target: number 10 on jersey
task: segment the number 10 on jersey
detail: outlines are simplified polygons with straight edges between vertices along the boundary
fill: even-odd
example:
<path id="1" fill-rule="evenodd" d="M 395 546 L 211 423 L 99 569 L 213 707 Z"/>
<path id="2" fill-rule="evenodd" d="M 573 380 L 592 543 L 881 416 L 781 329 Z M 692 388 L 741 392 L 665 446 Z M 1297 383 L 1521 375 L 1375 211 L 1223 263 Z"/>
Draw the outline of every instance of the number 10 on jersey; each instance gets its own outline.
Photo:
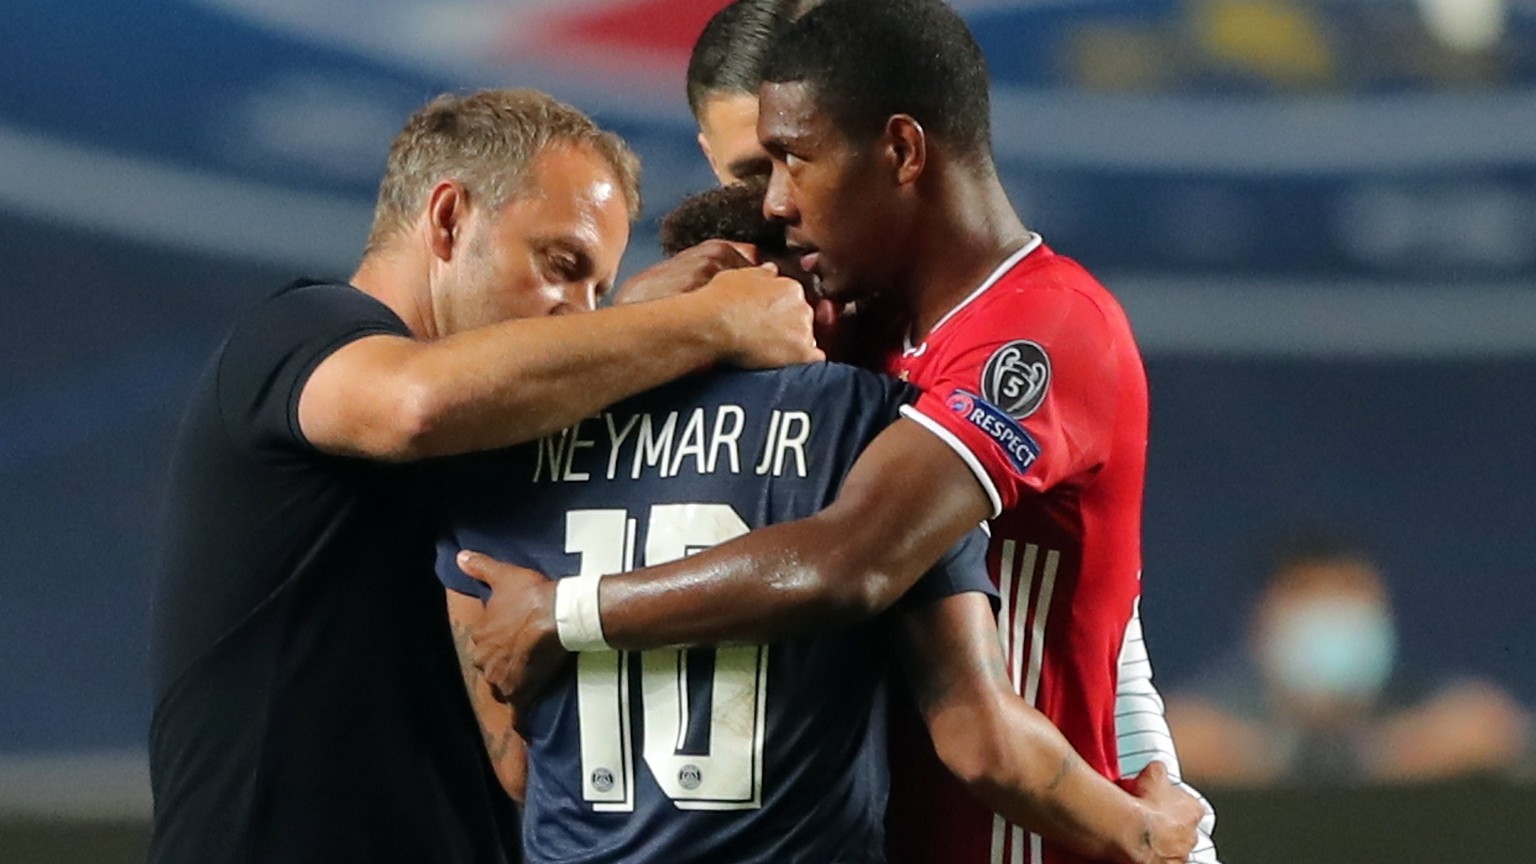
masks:
<path id="1" fill-rule="evenodd" d="M 707 753 L 685 753 L 692 706 L 703 701 L 703 693 L 690 693 L 686 651 L 664 650 L 640 652 L 640 697 L 644 728 L 642 756 L 658 785 L 680 810 L 752 810 L 761 806 L 763 746 L 768 648 L 764 646 L 722 648 L 714 652 L 714 673 L 710 682 Z M 635 801 L 634 757 L 629 652 L 589 652 L 578 657 L 577 692 L 583 796 L 598 811 L 633 812 Z M 651 506 L 648 517 L 644 564 L 660 565 L 747 533 L 748 527 L 731 506 L 723 504 L 689 503 Z M 581 555 L 580 575 L 612 574 L 633 568 L 637 523 L 622 509 L 592 509 L 567 512 L 566 553 Z"/>

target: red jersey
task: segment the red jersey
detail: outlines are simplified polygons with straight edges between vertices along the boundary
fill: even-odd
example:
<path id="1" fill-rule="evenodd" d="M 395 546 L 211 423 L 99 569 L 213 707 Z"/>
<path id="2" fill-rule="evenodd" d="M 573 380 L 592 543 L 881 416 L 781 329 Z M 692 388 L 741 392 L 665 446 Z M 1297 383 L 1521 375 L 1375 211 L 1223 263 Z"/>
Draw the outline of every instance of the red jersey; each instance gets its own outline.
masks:
<path id="1" fill-rule="evenodd" d="M 903 414 L 938 435 L 964 459 L 993 503 L 988 569 L 1002 596 L 998 625 L 1014 690 L 1053 721 L 1089 765 L 1114 781 L 1133 776 L 1154 759 L 1164 762 L 1175 779 L 1180 772 L 1140 632 L 1141 519 L 1148 425 L 1148 400 L 1144 367 L 1124 312 L 1109 292 L 1078 264 L 1049 250 L 1035 237 L 932 328 L 925 340 L 892 359 L 889 370 L 925 391 Z M 892 864 L 1066 864 L 1082 860 L 995 816 L 970 796 L 937 759 L 914 711 L 893 711 L 892 796 L 887 823 Z M 1216 861 L 1207 823 L 1194 861 Z"/>

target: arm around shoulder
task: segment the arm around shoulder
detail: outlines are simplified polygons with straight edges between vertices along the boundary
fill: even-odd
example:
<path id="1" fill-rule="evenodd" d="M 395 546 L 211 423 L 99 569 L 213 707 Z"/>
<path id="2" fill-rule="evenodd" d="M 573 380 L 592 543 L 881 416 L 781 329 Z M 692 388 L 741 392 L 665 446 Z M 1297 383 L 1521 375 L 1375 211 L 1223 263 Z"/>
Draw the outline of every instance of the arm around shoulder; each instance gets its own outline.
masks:
<path id="1" fill-rule="evenodd" d="M 607 647 L 628 650 L 731 643 L 768 643 L 862 620 L 894 604 L 952 545 L 989 513 L 991 501 L 957 454 L 912 421 L 899 420 L 880 434 L 858 458 L 834 503 L 814 516 L 755 530 L 734 540 L 671 563 L 602 578 L 597 588 L 597 627 Z M 530 571 L 462 552 L 458 566 L 493 587 L 492 594 L 475 635 L 477 667 L 517 705 L 531 698 L 566 655 L 557 615 L 557 585 Z"/>
<path id="2" fill-rule="evenodd" d="M 830 626 L 843 626 L 879 613 L 900 598 L 945 552 L 990 513 L 990 500 L 957 454 L 923 428 L 903 418 L 886 429 L 859 455 L 834 502 L 814 516 L 764 528 L 674 563 L 603 579 L 600 597 L 603 630 L 612 646 L 634 650 L 677 645 L 772 641 Z"/>
<path id="3" fill-rule="evenodd" d="M 511 446 L 563 429 L 613 403 L 719 361 L 768 367 L 820 359 L 811 337 L 810 316 L 797 283 L 753 268 L 722 273 L 710 286 L 685 296 L 580 314 L 512 320 L 429 341 L 377 334 L 348 343 L 325 358 L 308 378 L 298 402 L 299 426 L 309 443 L 324 452 L 399 461 Z"/>

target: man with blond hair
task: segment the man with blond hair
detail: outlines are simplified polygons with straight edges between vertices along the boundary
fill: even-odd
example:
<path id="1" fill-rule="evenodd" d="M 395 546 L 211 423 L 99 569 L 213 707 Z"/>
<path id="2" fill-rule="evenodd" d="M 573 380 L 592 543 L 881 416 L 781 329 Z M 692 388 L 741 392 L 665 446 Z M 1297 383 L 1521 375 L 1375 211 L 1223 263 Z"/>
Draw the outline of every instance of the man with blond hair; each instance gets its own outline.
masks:
<path id="1" fill-rule="evenodd" d="M 254 305 L 235 325 L 200 379 L 180 431 L 170 475 L 154 600 L 152 657 L 155 700 L 149 747 L 155 806 L 151 862 L 515 861 L 510 806 L 495 785 L 455 663 L 441 590 L 432 576 L 433 534 L 423 512 L 424 458 L 516 444 L 567 426 L 611 403 L 714 362 L 759 367 L 818 359 L 799 285 L 758 268 L 734 269 L 667 300 L 593 312 L 612 284 L 638 205 L 638 162 L 622 141 L 570 107 L 533 91 L 502 90 L 439 97 L 412 116 L 391 149 L 367 251 L 348 284 L 296 281 Z"/>

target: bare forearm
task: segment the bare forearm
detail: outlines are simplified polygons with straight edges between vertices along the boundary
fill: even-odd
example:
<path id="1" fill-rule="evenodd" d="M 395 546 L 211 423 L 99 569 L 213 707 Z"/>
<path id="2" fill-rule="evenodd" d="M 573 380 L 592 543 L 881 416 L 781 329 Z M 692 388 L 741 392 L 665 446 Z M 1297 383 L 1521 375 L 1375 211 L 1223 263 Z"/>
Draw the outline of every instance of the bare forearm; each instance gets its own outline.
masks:
<path id="1" fill-rule="evenodd" d="M 597 311 L 589 314 L 517 320 L 448 337 L 417 355 L 408 373 L 433 404 L 423 413 L 428 419 L 417 441 L 417 456 L 445 455 L 513 445 L 563 429 L 613 403 L 712 364 L 721 356 L 718 335 L 706 307 L 695 298 L 686 296 L 651 303 Z"/>
<path id="2" fill-rule="evenodd" d="M 604 636 L 612 647 L 627 650 L 724 643 L 767 643 L 834 626 L 846 626 L 874 614 L 895 601 L 921 570 L 921 564 L 896 565 L 868 552 L 866 542 L 839 536 L 835 527 L 807 520 L 760 529 L 729 543 L 673 563 L 605 578 L 599 592 Z"/>
<path id="3" fill-rule="evenodd" d="M 955 595 L 905 612 L 894 645 L 910 690 L 923 715 L 940 758 L 977 798 L 1006 818 L 1093 860 L 1120 862 L 1153 860 L 1147 814 L 1142 803 L 1089 767 L 1050 720 L 1012 692 L 990 608 L 982 594 Z"/>
<path id="4" fill-rule="evenodd" d="M 1148 861 L 1152 851 L 1146 810 L 1138 800 L 1088 766 L 1049 720 L 1016 700 L 1018 705 L 999 707 L 1001 720 L 955 717 L 951 728 L 933 730 L 935 742 L 959 740 L 978 729 L 995 729 L 989 736 L 996 750 L 968 781 L 968 788 L 989 807 L 1012 822 L 1021 825 L 1092 860 L 1127 862 Z"/>
<path id="5" fill-rule="evenodd" d="M 734 642 L 765 643 L 854 622 L 879 612 L 897 599 L 990 509 L 988 498 L 953 451 L 917 424 L 900 419 L 877 437 L 854 464 L 835 502 L 814 516 L 753 531 L 721 545 L 671 563 L 602 578 L 586 575 L 551 583 L 541 575 L 464 550 L 457 560 L 464 572 L 491 585 L 493 593 L 475 636 L 475 662 L 489 680 L 514 702 L 528 700 L 569 655 L 564 650 L 624 649 L 629 650 Z M 983 625 L 997 654 L 995 627 Z M 982 621 L 991 620 L 986 601 L 980 600 Z"/>
<path id="6" fill-rule="evenodd" d="M 763 643 L 861 620 L 889 607 L 989 512 L 989 500 L 959 458 L 932 434 L 905 419 L 885 430 L 859 457 L 832 506 L 811 517 L 764 528 L 674 563 L 604 579 L 599 598 L 604 636 L 611 646 L 628 649 L 729 642 Z"/>
<path id="7" fill-rule="evenodd" d="M 519 802 L 523 801 L 526 778 L 526 746 L 517 733 L 510 708 L 496 700 L 488 684 L 474 667 L 469 657 L 469 648 L 472 625 L 478 614 L 478 601 L 449 594 L 450 624 L 465 686 L 494 772 L 508 795 Z"/>

